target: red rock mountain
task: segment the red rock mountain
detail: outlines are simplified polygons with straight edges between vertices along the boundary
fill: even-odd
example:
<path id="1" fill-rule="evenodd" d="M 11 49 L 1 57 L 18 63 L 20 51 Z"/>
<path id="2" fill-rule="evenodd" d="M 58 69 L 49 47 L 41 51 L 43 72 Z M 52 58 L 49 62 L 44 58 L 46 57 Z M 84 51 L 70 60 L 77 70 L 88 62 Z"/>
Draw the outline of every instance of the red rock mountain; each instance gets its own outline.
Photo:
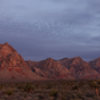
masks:
<path id="1" fill-rule="evenodd" d="M 69 69 L 69 70 L 73 75 L 76 79 L 96 79 L 100 78 L 100 74 L 95 70 L 91 67 L 89 63 L 85 61 L 81 58 L 80 57 L 77 57 L 73 58 L 67 59 L 69 58 L 67 58 L 59 60 L 59 62 L 67 68 Z"/>
<path id="2" fill-rule="evenodd" d="M 48 59 L 38 62 L 27 61 L 28 65 L 32 68 L 32 70 L 41 76 L 46 77 L 46 79 L 72 79 L 70 80 L 74 79 L 74 78 L 66 67 L 61 64 L 57 61 L 51 58 L 48 58 Z"/>
<path id="3" fill-rule="evenodd" d="M 100 58 L 98 58 L 94 60 L 89 62 L 92 68 L 99 72 L 100 74 Z"/>
<path id="4" fill-rule="evenodd" d="M 16 81 L 26 81 L 40 78 L 39 76 L 32 72 L 32 71 L 28 65 L 26 63 L 22 57 L 17 53 L 15 49 L 14 49 L 7 43 L 3 44 L 0 44 L 0 81 L 13 81 L 11 80 Z"/>
<path id="5" fill-rule="evenodd" d="M 24 61 L 24 59 L 19 55 L 15 49 L 11 47 L 8 43 L 4 43 L 6 44 L 0 44 L 0 81 L 24 81 L 41 80 L 46 80 L 63 79 L 69 80 L 84 79 L 100 79 L 100 58 L 97 59 L 93 61 L 89 62 L 84 61 L 83 59 L 79 57 L 71 58 L 66 58 L 59 60 L 55 60 L 51 58 L 46 59 L 38 62 L 32 61 Z"/>

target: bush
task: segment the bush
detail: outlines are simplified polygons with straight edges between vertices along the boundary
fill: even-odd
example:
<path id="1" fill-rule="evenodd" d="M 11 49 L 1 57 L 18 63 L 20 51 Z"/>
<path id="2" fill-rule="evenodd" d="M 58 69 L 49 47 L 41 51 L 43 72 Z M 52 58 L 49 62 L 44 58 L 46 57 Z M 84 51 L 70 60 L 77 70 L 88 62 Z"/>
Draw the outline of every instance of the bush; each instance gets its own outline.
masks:
<path id="1" fill-rule="evenodd" d="M 25 92 L 32 92 L 30 91 L 34 90 L 34 88 L 32 84 L 28 83 L 26 84 L 25 84 L 24 88 L 23 88 Z"/>
<path id="2" fill-rule="evenodd" d="M 81 93 L 78 93 L 77 96 L 79 99 L 83 99 L 83 97 Z"/>
<path id="3" fill-rule="evenodd" d="M 76 85 L 77 86 L 73 86 L 72 89 L 73 90 L 78 90 L 79 87 Z"/>
<path id="4" fill-rule="evenodd" d="M 3 89 L 3 85 L 0 84 L 0 90 Z"/>
<path id="5" fill-rule="evenodd" d="M 4 92 L 4 93 L 10 96 L 11 95 L 15 92 L 13 91 L 15 90 L 9 89 Z"/>
<path id="6" fill-rule="evenodd" d="M 95 97 L 94 96 L 92 93 L 88 93 L 87 92 L 86 97 L 91 98 Z"/>
<path id="7" fill-rule="evenodd" d="M 58 93 L 57 90 L 51 90 L 50 92 L 50 96 L 57 97 Z"/>
<path id="8" fill-rule="evenodd" d="M 98 84 L 96 81 L 92 81 L 91 83 L 90 81 L 90 85 L 89 83 L 90 87 L 94 88 L 98 88 L 99 85 Z"/>

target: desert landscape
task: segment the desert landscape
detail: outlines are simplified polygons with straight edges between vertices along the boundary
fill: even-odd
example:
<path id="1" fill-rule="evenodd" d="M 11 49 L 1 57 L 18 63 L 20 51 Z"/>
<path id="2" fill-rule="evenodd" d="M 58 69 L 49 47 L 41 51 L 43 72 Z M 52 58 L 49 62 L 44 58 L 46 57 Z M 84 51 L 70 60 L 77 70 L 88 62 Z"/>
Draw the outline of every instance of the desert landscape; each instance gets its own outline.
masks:
<path id="1" fill-rule="evenodd" d="M 100 0 L 0 0 L 0 100 L 100 100 Z"/>
<path id="2" fill-rule="evenodd" d="M 7 43 L 3 43 L 5 44 L 0 44 L 0 81 L 2 82 L 19 81 L 23 82 L 24 81 L 43 80 L 95 80 L 100 79 L 100 58 L 94 59 L 96 60 L 90 61 L 88 62 L 83 60 L 81 57 L 67 58 L 62 59 L 58 60 L 54 60 L 53 58 L 48 58 L 44 60 L 36 62 L 37 61 L 26 60 L 28 61 L 24 60 L 24 59 L 12 46 Z"/>
<path id="3" fill-rule="evenodd" d="M 66 58 L 58 60 L 55 60 L 51 58 L 47 58 L 46 60 L 38 61 L 40 62 L 32 61 L 25 61 L 21 55 L 10 45 L 7 43 L 3 43 L 5 44 L 0 44 L 0 100 L 99 100 L 100 98 L 100 80 L 99 82 L 100 76 L 100 58 L 98 58 L 95 60 L 88 62 L 84 61 L 81 57 L 70 58 Z"/>

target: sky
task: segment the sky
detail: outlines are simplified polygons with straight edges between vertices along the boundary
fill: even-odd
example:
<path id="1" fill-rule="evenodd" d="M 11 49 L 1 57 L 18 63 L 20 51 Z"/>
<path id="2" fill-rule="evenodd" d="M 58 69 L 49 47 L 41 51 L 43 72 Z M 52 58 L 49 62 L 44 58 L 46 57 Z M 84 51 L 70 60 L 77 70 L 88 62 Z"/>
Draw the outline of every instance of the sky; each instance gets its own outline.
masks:
<path id="1" fill-rule="evenodd" d="M 7 42 L 13 46 L 25 59 L 34 60 L 39 60 L 51 57 L 55 59 L 59 59 L 67 57 L 71 57 L 80 56 L 84 59 L 87 60 L 91 60 L 100 57 L 100 0 L 0 0 L 0 43 L 3 43 Z"/>

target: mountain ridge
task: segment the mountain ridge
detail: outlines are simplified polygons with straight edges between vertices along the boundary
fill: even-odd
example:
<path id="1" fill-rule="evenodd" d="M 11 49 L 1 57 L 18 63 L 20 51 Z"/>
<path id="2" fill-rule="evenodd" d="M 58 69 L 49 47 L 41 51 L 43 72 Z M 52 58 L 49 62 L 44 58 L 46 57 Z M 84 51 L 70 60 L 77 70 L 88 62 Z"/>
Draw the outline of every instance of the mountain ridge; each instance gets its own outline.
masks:
<path id="1" fill-rule="evenodd" d="M 57 80 L 61 79 L 68 80 L 89 80 L 100 79 L 100 58 L 98 58 L 92 61 L 86 62 L 88 61 L 84 61 L 81 57 L 68 58 L 64 58 L 59 60 L 52 59 L 54 58 L 49 58 L 39 61 L 34 61 L 30 60 L 25 61 L 22 56 L 18 53 L 17 52 L 9 43 L 3 43 L 5 44 L 0 44 L 0 81 L 23 81 L 44 80 Z"/>

